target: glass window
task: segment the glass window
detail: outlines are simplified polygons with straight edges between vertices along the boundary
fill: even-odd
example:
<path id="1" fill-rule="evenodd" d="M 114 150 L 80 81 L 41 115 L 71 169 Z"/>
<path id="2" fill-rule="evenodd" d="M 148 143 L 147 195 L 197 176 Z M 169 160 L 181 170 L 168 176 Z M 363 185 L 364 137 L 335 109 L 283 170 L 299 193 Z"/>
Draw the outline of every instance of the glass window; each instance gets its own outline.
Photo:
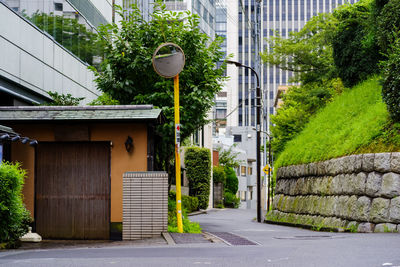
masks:
<path id="1" fill-rule="evenodd" d="M 287 0 L 288 2 L 288 20 L 291 21 L 292 19 L 292 0 Z"/>
<path id="2" fill-rule="evenodd" d="M 242 136 L 239 134 L 235 134 L 234 136 L 233 134 L 234 140 L 234 142 L 241 142 L 242 140 Z"/>
<path id="3" fill-rule="evenodd" d="M 246 166 L 241 166 L 241 176 L 246 176 Z"/>

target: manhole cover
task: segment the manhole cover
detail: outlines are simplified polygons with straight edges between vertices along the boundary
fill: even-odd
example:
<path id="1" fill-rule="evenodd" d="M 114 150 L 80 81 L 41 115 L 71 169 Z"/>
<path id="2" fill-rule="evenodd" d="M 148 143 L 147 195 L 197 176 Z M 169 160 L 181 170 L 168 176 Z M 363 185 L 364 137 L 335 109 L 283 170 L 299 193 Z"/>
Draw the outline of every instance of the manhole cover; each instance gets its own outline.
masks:
<path id="1" fill-rule="evenodd" d="M 280 237 L 273 237 L 276 239 L 282 239 L 299 240 L 315 240 L 326 239 L 330 239 L 343 238 L 343 236 L 338 236 L 320 235 L 313 235 L 309 236 L 298 236 Z"/>
<path id="2" fill-rule="evenodd" d="M 209 233 L 221 239 L 226 243 L 232 246 L 251 245 L 258 245 L 258 244 L 254 242 L 240 236 L 227 232 L 211 232 Z"/>

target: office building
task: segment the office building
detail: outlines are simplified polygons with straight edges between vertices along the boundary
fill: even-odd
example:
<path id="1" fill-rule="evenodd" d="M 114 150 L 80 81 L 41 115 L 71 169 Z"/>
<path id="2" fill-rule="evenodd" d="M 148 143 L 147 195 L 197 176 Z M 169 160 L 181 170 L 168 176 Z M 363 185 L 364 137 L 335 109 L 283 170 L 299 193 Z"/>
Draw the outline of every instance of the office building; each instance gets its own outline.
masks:
<path id="1" fill-rule="evenodd" d="M 50 100 L 48 91 L 56 92 L 60 94 L 70 94 L 75 97 L 85 97 L 83 104 L 96 98 L 101 93 L 96 89 L 93 73 L 87 68 L 91 65 L 96 66 L 101 62 L 101 54 L 98 47 L 93 45 L 96 37 L 96 28 L 101 24 L 106 24 L 112 22 L 112 0 L 100 0 L 96 1 L 86 0 L 38 0 L 34 1 L 26 0 L 0 0 L 0 105 L 26 105 L 39 104 Z"/>

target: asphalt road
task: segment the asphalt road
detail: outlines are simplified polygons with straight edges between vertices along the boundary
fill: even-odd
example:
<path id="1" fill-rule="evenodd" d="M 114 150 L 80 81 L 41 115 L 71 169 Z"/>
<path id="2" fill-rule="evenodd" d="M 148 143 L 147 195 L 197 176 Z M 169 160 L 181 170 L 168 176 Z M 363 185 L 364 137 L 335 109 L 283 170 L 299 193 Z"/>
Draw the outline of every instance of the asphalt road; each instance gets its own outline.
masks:
<path id="1" fill-rule="evenodd" d="M 25 250 L 4 251 L 0 252 L 0 266 L 7 266 L 167 266 L 286 266 L 376 266 L 400 266 L 400 234 L 364 234 L 316 232 L 288 227 L 256 223 L 252 220 L 255 215 L 255 211 L 243 210 L 221 210 L 191 217 L 191 220 L 200 222 L 204 230 L 210 232 L 227 232 L 237 235 L 254 242 L 257 245 L 230 246 L 224 243 L 213 243 L 187 244 L 171 246 L 158 243 L 138 246 L 133 245 L 121 246 L 105 246 L 97 248 L 78 247 L 55 249 Z"/>

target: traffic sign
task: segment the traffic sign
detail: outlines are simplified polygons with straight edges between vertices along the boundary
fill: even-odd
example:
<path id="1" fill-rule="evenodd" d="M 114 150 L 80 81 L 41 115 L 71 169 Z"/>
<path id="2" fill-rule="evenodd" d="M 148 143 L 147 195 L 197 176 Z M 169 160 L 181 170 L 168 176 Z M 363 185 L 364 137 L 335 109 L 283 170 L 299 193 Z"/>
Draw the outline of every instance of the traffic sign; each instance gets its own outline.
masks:
<path id="1" fill-rule="evenodd" d="M 267 164 L 263 169 L 264 173 L 268 175 L 270 173 L 271 169 L 269 165 Z"/>

